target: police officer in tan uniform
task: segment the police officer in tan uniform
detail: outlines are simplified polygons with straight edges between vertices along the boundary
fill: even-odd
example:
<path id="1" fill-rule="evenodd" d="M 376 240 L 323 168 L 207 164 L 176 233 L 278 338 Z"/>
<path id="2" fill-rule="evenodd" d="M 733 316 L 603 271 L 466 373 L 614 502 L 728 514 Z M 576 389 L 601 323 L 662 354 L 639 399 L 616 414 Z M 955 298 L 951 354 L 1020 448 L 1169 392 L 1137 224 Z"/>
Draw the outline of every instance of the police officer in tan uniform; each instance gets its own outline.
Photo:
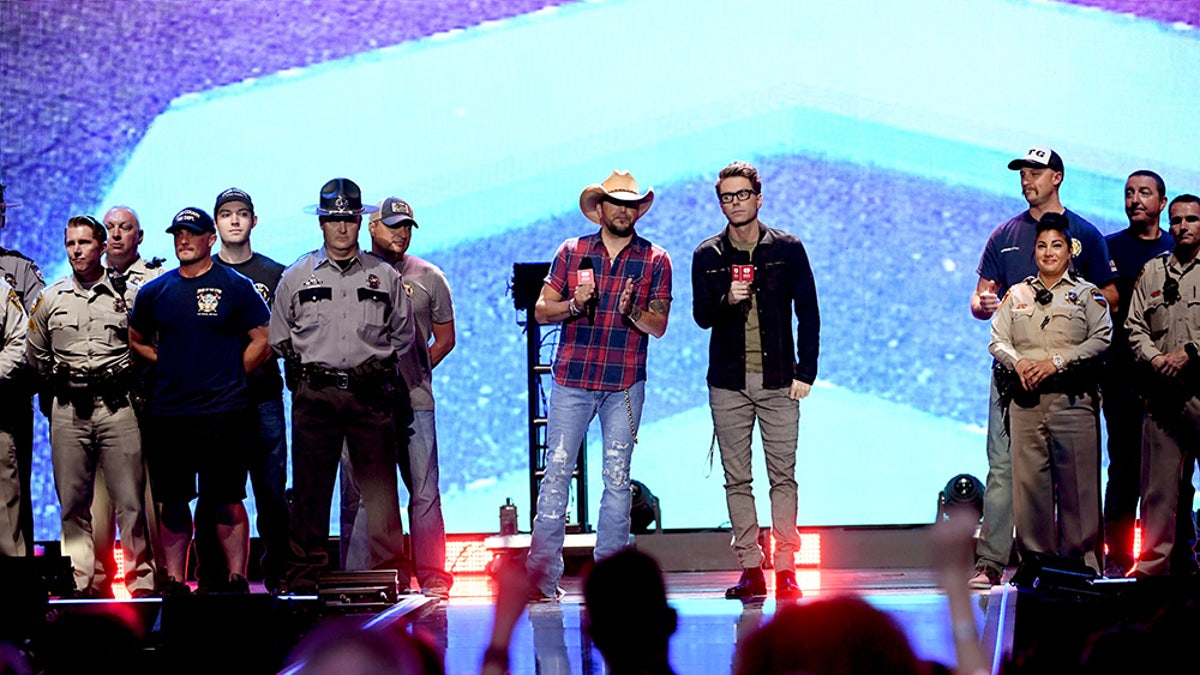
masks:
<path id="1" fill-rule="evenodd" d="M 147 597 L 155 593 L 154 569 L 147 541 L 144 495 L 146 479 L 142 461 L 141 436 L 129 394 L 132 361 L 128 339 L 129 306 L 123 294 L 117 291 L 101 263 L 106 237 L 105 226 L 90 216 L 76 216 L 69 219 L 65 234 L 67 255 L 73 272 L 44 290 L 31 315 L 27 339 L 27 357 L 47 386 L 42 391 L 54 400 L 42 404 L 50 410 L 50 438 L 55 482 L 61 507 L 63 552 L 72 559 L 77 594 L 95 598 L 99 593 L 93 586 L 95 562 L 91 508 L 96 468 L 103 467 L 115 507 L 126 561 L 126 585 L 134 597 Z"/>
<path id="2" fill-rule="evenodd" d="M 0 424 L 13 434 L 21 485 L 20 522 L 25 548 L 24 555 L 32 557 L 34 542 L 31 491 L 33 428 L 33 413 L 32 400 L 34 391 L 28 371 L 22 371 L 0 384 L 0 399 L 6 402 L 0 409 Z M 28 314 L 44 286 L 44 280 L 36 262 L 16 250 L 0 247 L 0 278 L 8 284 Z M 21 205 L 16 202 L 5 201 L 5 185 L 0 184 L 0 232 L 7 226 L 7 210 Z"/>
<path id="3" fill-rule="evenodd" d="M 1149 260 L 1135 286 L 1126 323 L 1134 356 L 1148 368 L 1147 415 L 1143 424 L 1141 511 L 1143 538 L 1141 554 L 1129 576 L 1136 577 L 1191 574 L 1195 565 L 1191 550 L 1180 550 L 1195 535 L 1188 500 L 1180 500 L 1181 485 L 1190 483 L 1200 449 L 1200 254 L 1200 197 L 1186 193 L 1175 198 L 1169 206 L 1169 224 L 1176 244 L 1171 252 Z"/>
<path id="4" fill-rule="evenodd" d="M 108 234 L 104 263 L 115 290 L 129 300 L 135 291 L 126 290 L 131 286 L 139 286 L 165 272 L 163 257 L 157 257 L 147 260 L 140 255 L 140 246 L 145 236 L 136 212 L 128 206 L 120 205 L 109 208 L 102 221 Z M 112 582 L 117 568 L 114 553 L 117 530 L 114 506 L 108 491 L 102 467 L 97 467 L 92 509 L 96 567 L 93 584 L 99 595 L 106 597 L 112 596 Z M 165 560 L 161 559 L 162 549 L 155 509 L 146 508 L 147 532 L 158 571 L 165 574 Z M 148 367 L 144 364 L 136 364 L 139 380 L 137 396 L 145 396 Z M 145 504 L 154 504 L 150 482 L 146 480 Z"/>
<path id="5" fill-rule="evenodd" d="M 1103 543 L 1101 535 L 1100 460 L 1097 380 L 1094 363 L 1110 344 L 1112 328 L 1108 303 L 1095 285 L 1069 274 L 1072 246 L 1065 216 L 1050 211 L 1039 221 L 1034 255 L 1039 273 L 1012 287 L 993 318 L 990 350 L 998 365 L 997 383 L 1007 410 L 1014 481 L 1014 515 L 1019 552 L 1066 556 L 1077 560 L 1099 573 L 1103 568 Z"/>
<path id="6" fill-rule="evenodd" d="M 14 434 L 8 419 L 0 419 L 0 556 L 12 557 L 25 555 L 25 538 L 19 523 L 20 516 L 21 486 Z M 0 346 L 0 389 L 7 386 L 24 369 L 25 357 L 25 340 L 27 316 L 16 292 L 8 283 L 0 279 Z"/>

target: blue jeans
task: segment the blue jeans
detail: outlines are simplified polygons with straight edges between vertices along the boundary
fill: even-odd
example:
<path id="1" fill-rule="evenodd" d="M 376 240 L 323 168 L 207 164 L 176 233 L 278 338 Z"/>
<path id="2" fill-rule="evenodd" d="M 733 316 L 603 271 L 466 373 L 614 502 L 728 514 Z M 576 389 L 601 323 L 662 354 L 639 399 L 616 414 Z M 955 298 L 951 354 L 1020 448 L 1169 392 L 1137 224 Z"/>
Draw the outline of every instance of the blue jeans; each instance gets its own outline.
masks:
<path id="1" fill-rule="evenodd" d="M 284 406 L 281 399 L 262 402 L 257 405 L 258 429 L 261 444 L 249 465 L 249 474 L 257 512 L 256 524 L 259 536 L 265 548 L 261 562 L 265 581 L 270 588 L 282 581 L 285 572 L 289 547 L 288 537 L 289 511 L 286 495 L 287 471 L 287 451 Z"/>
<path id="2" fill-rule="evenodd" d="M 1008 564 L 1014 543 L 1013 480 L 1009 433 L 1003 420 L 1003 411 L 994 374 L 990 385 L 987 439 L 987 453 L 989 468 L 984 493 L 982 522 L 976 545 L 976 569 L 988 568 L 1002 575 Z"/>
<path id="3" fill-rule="evenodd" d="M 422 588 L 427 589 L 436 581 L 452 584 L 452 577 L 445 570 L 445 529 L 440 497 L 436 420 L 434 411 L 416 410 L 410 432 L 407 454 L 401 453 L 399 460 L 400 474 L 410 496 L 408 508 L 410 522 L 412 554 L 416 567 L 416 576 Z M 341 470 L 341 524 L 340 537 L 343 569 L 369 569 L 369 554 L 365 537 L 365 510 L 361 504 L 361 495 L 344 452 Z"/>
<path id="4" fill-rule="evenodd" d="M 562 552 L 565 535 L 565 517 L 571 485 L 571 475 L 576 465 L 581 442 L 592 419 L 599 416 L 602 436 L 602 472 L 604 487 L 600 503 L 594 559 L 601 561 L 628 546 L 632 493 L 630 479 L 630 463 L 634 442 L 634 430 L 639 425 L 644 398 L 644 381 L 636 383 L 626 391 L 595 391 L 554 384 L 551 395 L 547 423 L 545 472 L 540 486 L 531 544 L 526 563 L 528 573 L 544 595 L 555 596 L 564 567 Z"/>

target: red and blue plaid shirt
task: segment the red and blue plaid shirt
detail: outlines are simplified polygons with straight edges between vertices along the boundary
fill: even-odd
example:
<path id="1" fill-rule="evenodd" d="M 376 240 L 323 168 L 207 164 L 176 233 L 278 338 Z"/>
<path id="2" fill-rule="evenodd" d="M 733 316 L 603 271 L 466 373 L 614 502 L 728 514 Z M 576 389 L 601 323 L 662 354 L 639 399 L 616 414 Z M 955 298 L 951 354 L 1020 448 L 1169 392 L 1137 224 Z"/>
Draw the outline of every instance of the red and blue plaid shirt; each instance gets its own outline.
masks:
<path id="1" fill-rule="evenodd" d="M 619 391 L 646 379 L 646 358 L 649 336 L 627 324 L 618 311 L 619 299 L 627 278 L 634 278 L 633 302 L 645 310 L 651 300 L 671 300 L 671 265 L 669 256 L 664 249 L 635 234 L 627 247 L 611 260 L 598 232 L 591 235 L 566 240 L 558 249 L 545 282 L 567 299 L 574 294 L 581 261 L 588 256 L 592 260 L 598 297 L 594 325 L 590 325 L 586 317 L 564 323 L 553 367 L 554 381 L 560 385 L 602 391 Z"/>

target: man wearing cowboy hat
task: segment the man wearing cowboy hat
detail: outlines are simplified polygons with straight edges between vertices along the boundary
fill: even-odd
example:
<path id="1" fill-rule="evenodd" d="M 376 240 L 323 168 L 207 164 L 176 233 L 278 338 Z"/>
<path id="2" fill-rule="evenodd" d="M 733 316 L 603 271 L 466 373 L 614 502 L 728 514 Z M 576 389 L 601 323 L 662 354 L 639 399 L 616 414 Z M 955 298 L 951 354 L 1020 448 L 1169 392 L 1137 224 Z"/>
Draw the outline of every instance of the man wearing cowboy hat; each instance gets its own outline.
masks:
<path id="1" fill-rule="evenodd" d="M 0 410 L 0 424 L 13 433 L 21 488 L 20 525 L 25 547 L 24 555 L 33 556 L 34 541 L 31 490 L 33 431 L 32 383 L 26 372 L 18 372 L 0 385 L 0 398 L 10 403 Z M 0 247 L 0 276 L 9 286 L 28 314 L 45 284 L 42 275 L 36 263 L 18 251 Z M 0 232 L 7 225 L 7 209 L 19 207 L 20 203 L 7 201 L 5 197 L 5 186 L 0 183 Z"/>
<path id="2" fill-rule="evenodd" d="M 602 494 L 594 559 L 605 559 L 628 545 L 632 493 L 629 468 L 644 398 L 648 337 L 662 337 L 666 331 L 671 298 L 671 263 L 666 250 L 635 234 L 635 223 L 649 210 L 655 197 L 652 187 L 642 194 L 630 173 L 616 170 L 605 181 L 585 187 L 579 199 L 583 215 L 600 226 L 599 232 L 566 240 L 559 246 L 535 307 L 535 319 L 540 323 L 564 323 L 553 367 L 554 385 L 550 400 L 546 433 L 546 459 L 526 568 L 537 588 L 535 599 L 556 599 L 562 595 L 558 585 L 563 569 L 562 551 L 569 484 L 584 434 L 593 417 L 601 417 L 604 490 Z"/>
<path id="3" fill-rule="evenodd" d="M 402 537 L 397 488 L 397 419 L 411 417 L 407 389 L 397 371 L 397 359 L 412 349 L 416 336 L 411 306 L 398 272 L 382 258 L 359 250 L 358 237 L 363 213 L 375 212 L 376 207 L 363 205 L 359 186 L 347 178 L 334 178 L 321 187 L 320 202 L 309 210 L 318 215 L 325 245 L 303 256 L 285 270 L 276 291 L 270 323 L 270 342 L 278 353 L 291 360 L 291 370 L 298 375 L 292 403 L 293 493 L 289 533 L 291 553 L 286 573 L 287 589 L 294 594 L 316 592 L 320 574 L 328 563 L 327 543 L 333 487 L 344 442 L 365 503 L 372 568 L 396 570 L 400 589 L 409 588 L 408 562 L 396 541 Z"/>
<path id="4" fill-rule="evenodd" d="M 248 593 L 249 521 L 244 505 L 249 437 L 255 432 L 246 376 L 271 356 L 267 342 L 268 306 L 245 276 L 213 262 L 210 256 L 217 239 L 213 219 L 199 207 L 189 207 L 177 212 L 167 232 L 172 235 L 180 266 L 149 281 L 139 290 L 129 325 L 129 345 L 142 360 L 155 364 L 144 447 L 160 511 L 160 526 L 168 577 L 162 592 L 167 595 L 182 595 L 191 592 L 185 581 L 194 523 L 189 503 L 196 498 L 214 508 L 216 533 L 228 564 L 228 589 Z"/>

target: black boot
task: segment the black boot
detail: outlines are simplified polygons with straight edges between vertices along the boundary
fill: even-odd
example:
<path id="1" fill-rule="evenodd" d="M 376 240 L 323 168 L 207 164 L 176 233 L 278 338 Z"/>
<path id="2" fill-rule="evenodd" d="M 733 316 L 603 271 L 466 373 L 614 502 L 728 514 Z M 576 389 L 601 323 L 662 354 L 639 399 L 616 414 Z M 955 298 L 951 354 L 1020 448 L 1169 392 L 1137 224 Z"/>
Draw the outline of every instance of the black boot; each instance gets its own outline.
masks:
<path id="1" fill-rule="evenodd" d="M 759 566 L 754 568 L 743 568 L 738 584 L 727 589 L 724 596 L 729 599 L 741 599 L 766 596 L 767 592 L 764 574 Z"/>

